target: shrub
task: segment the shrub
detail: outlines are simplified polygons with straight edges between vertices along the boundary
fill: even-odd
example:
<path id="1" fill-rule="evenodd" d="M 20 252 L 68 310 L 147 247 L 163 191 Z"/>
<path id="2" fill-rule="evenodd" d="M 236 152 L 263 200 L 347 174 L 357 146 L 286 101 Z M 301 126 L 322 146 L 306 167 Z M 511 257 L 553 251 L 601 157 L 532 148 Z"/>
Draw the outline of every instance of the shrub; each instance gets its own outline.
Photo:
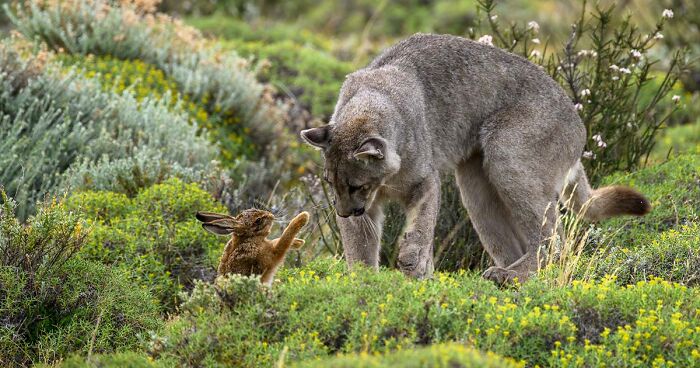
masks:
<path id="1" fill-rule="evenodd" d="M 302 29 L 296 26 L 273 22 L 268 23 L 245 21 L 230 17 L 223 16 L 220 14 L 214 16 L 190 18 L 186 22 L 199 30 L 208 35 L 223 39 L 246 43 L 253 43 L 268 44 L 289 41 L 302 46 L 324 51 L 330 51 L 331 47 L 331 41 L 323 37 L 321 34 L 313 32 L 307 29 Z"/>
<path id="2" fill-rule="evenodd" d="M 254 75 L 247 68 L 247 62 L 232 52 L 223 53 L 208 46 L 197 31 L 163 14 L 155 13 L 153 7 L 136 7 L 130 2 L 109 2 L 98 0 L 71 1 L 61 5 L 51 3 L 44 6 L 41 1 L 30 1 L 23 5 L 5 8 L 17 29 L 30 39 L 40 39 L 51 49 L 84 56 L 90 54 L 128 60 L 139 59 L 158 68 L 175 81 L 181 93 L 204 107 L 209 115 L 207 128 L 214 134 L 214 141 L 222 146 L 224 162 L 233 164 L 237 156 L 228 152 L 227 140 L 233 135 L 239 137 L 248 136 L 259 154 L 273 154 L 276 146 L 285 146 L 281 128 L 282 112 L 275 107 L 262 85 L 256 82 Z"/>
<path id="3" fill-rule="evenodd" d="M 195 122 L 197 126 L 204 126 L 208 117 L 205 109 L 189 99 L 189 96 L 180 94 L 177 84 L 173 79 L 165 75 L 162 70 L 140 60 L 121 60 L 108 56 L 99 56 L 89 55 L 85 57 L 73 55 L 59 54 L 58 59 L 67 67 L 75 67 L 88 79 L 98 78 L 104 91 L 113 91 L 119 95 L 128 89 L 132 93 L 138 102 L 142 102 L 146 98 L 161 100 L 167 97 L 172 110 L 184 110 L 188 114 L 190 121 Z"/>
<path id="4" fill-rule="evenodd" d="M 22 225 L 14 216 L 15 203 L 0 191 L 2 206 L 0 213 L 0 317 L 0 364 L 8 366 L 40 362 L 51 363 L 72 353 L 105 352 L 134 348 L 138 341 L 138 335 L 159 326 L 158 309 L 146 292 L 133 287 L 122 272 L 110 269 L 98 263 L 77 259 L 75 255 L 87 240 L 87 233 L 78 217 L 61 203 L 55 201 L 40 206 L 37 214 L 29 219 L 27 225 Z"/>
<path id="5" fill-rule="evenodd" d="M 197 137 L 197 127 L 189 124 L 186 117 L 180 112 L 170 110 L 167 103 L 145 97 L 140 104 L 128 91 L 118 94 L 110 91 L 104 92 L 100 84 L 71 73 L 65 74 L 52 63 L 43 62 L 41 69 L 32 67 L 48 56 L 40 54 L 26 60 L 19 55 L 12 43 L 5 43 L 2 57 L 16 61 L 0 63 L 3 72 L 0 82 L 3 87 L 0 97 L 0 148 L 7 153 L 0 158 L 0 180 L 19 203 L 18 214 L 23 219 L 32 213 L 32 206 L 45 195 L 64 189 L 107 189 L 128 191 L 130 186 L 158 182 L 172 176 L 201 181 L 207 176 L 217 175 L 212 160 L 215 154 L 206 139 Z M 28 79 L 26 70 L 34 70 Z"/>
<path id="6" fill-rule="evenodd" d="M 338 368 L 365 367 L 369 368 L 396 367 L 412 368 L 417 367 L 451 368 L 460 367 L 513 367 L 524 366 L 504 359 L 493 353 L 483 353 L 459 344 L 448 343 L 446 344 L 438 344 L 413 350 L 409 350 L 377 356 L 362 353 L 357 355 L 349 355 L 316 361 L 307 361 L 293 366 L 296 367 L 331 367 Z"/>
<path id="7" fill-rule="evenodd" d="M 94 355 L 88 358 L 82 356 L 76 355 L 60 363 L 59 367 L 66 368 L 78 368 L 83 367 L 90 368 L 95 367 L 108 368 L 112 367 L 117 368 L 125 367 L 134 368 L 147 368 L 157 366 L 159 366 L 154 363 L 144 354 L 133 352 L 123 352 L 121 353 Z M 165 367 L 166 365 L 161 365 Z"/>
<path id="8" fill-rule="evenodd" d="M 662 17 L 651 32 L 643 34 L 627 15 L 620 23 L 613 22 L 614 6 L 604 9 L 597 7 L 589 16 L 585 5 L 578 20 L 574 25 L 569 39 L 560 51 L 552 51 L 550 45 L 539 46 L 538 23 L 532 22 L 525 26 L 514 24 L 504 31 L 494 16 L 495 2 L 491 0 L 479 0 L 479 5 L 485 14 L 490 34 L 487 38 L 478 37 L 483 42 L 490 42 L 509 51 L 517 53 L 544 67 L 569 93 L 584 122 L 590 139 L 586 144 L 583 161 L 590 179 L 594 182 L 615 171 L 636 169 L 650 153 L 660 128 L 676 110 L 668 94 L 687 67 L 683 50 L 679 50 L 672 54 L 666 64 L 662 78 L 653 72 L 659 62 L 649 58 L 649 52 L 661 37 L 667 19 Z M 649 84 L 654 77 L 662 79 L 654 86 Z M 654 96 L 645 102 L 641 97 L 647 95 Z M 476 32 L 471 32 L 471 38 L 477 38 Z M 578 49 L 585 44 L 591 49 Z"/>
<path id="9" fill-rule="evenodd" d="M 259 61 L 263 59 L 269 61 L 268 67 L 262 69 L 259 76 L 263 82 L 270 83 L 279 89 L 283 95 L 292 95 L 301 101 L 302 107 L 311 112 L 314 116 L 327 120 L 333 112 L 338 93 L 346 75 L 353 70 L 349 63 L 340 61 L 326 52 L 287 40 L 272 43 L 235 41 L 227 44 L 227 48 L 234 49 L 243 56 L 255 56 Z"/>
<path id="10" fill-rule="evenodd" d="M 149 350 L 156 358 L 185 365 L 217 364 L 240 366 L 272 366 L 281 357 L 287 364 L 339 353 L 364 352 L 370 354 L 383 353 L 425 345 L 457 341 L 519 361 L 529 366 L 596 366 L 603 362 L 612 365 L 634 364 L 649 365 L 656 360 L 687 366 L 698 354 L 692 350 L 700 341 L 700 326 L 697 318 L 698 290 L 658 279 L 644 281 L 625 287 L 617 286 L 613 277 L 593 282 L 574 281 L 570 286 L 551 288 L 539 279 L 511 289 L 501 290 L 479 276 L 463 272 L 453 274 L 437 273 L 434 280 L 418 281 L 407 278 L 397 271 L 372 271 L 360 268 L 347 271 L 343 261 L 325 260 L 312 263 L 300 269 L 283 268 L 273 289 L 262 288 L 255 280 L 235 276 L 217 279 L 215 284 L 197 284 L 189 300 L 182 304 L 180 317 L 170 322 L 163 332 L 151 341 Z"/>
<path id="11" fill-rule="evenodd" d="M 141 190 L 132 200 L 123 194 L 101 191 L 75 193 L 67 199 L 66 205 L 86 218 L 92 230 L 86 243 L 80 252 L 81 257 L 124 269 L 135 284 L 147 290 L 170 312 L 177 303 L 177 295 L 183 288 L 189 289 L 195 279 L 209 280 L 213 278 L 221 251 L 225 241 L 204 231 L 193 215 L 198 210 L 224 212 L 224 208 L 217 204 L 210 195 L 195 184 L 188 184 L 174 178 Z"/>

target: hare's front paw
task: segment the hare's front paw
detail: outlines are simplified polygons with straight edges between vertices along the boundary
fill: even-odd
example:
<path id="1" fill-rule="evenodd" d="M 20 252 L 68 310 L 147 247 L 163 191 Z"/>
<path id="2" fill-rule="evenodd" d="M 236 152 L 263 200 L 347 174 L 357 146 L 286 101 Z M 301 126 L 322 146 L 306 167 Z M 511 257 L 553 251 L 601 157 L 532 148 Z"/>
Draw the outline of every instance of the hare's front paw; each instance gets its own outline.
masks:
<path id="1" fill-rule="evenodd" d="M 305 243 L 305 241 L 306 240 L 295 238 L 292 244 L 292 248 L 298 249 L 302 247 Z"/>

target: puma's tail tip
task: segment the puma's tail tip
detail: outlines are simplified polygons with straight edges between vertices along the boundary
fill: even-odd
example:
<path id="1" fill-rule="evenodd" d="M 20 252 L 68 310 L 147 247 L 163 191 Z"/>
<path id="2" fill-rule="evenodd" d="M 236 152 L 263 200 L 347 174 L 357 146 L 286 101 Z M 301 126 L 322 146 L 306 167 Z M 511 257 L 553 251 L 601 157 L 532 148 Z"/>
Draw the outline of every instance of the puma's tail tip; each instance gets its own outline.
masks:
<path id="1" fill-rule="evenodd" d="M 651 210 L 651 205 L 647 198 L 642 194 L 635 190 L 624 186 L 613 186 L 596 189 L 593 194 L 594 200 L 588 215 L 596 220 L 600 220 L 611 217 L 623 215 L 629 215 L 642 216 L 648 214 Z"/>
<path id="2" fill-rule="evenodd" d="M 642 194 L 635 190 L 627 187 L 619 186 L 613 187 L 615 191 L 617 210 L 616 212 L 620 214 L 626 214 L 640 216 L 648 214 L 651 210 L 651 205 L 647 198 Z"/>

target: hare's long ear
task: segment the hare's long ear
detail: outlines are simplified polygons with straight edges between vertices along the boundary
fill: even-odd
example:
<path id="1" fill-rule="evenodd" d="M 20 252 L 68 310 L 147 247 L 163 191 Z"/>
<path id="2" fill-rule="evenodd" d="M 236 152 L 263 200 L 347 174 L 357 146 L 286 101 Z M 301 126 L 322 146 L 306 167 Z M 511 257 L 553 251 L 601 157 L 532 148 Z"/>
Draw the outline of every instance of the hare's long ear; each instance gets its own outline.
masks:
<path id="1" fill-rule="evenodd" d="M 203 223 L 202 226 L 205 230 L 217 235 L 231 235 L 234 231 L 234 223 L 231 219 L 225 218 L 217 220 Z"/>
<path id="2" fill-rule="evenodd" d="M 196 217 L 199 221 L 204 222 L 209 222 L 224 219 L 228 219 L 232 218 L 231 216 L 224 214 L 203 211 L 199 211 L 196 213 Z"/>

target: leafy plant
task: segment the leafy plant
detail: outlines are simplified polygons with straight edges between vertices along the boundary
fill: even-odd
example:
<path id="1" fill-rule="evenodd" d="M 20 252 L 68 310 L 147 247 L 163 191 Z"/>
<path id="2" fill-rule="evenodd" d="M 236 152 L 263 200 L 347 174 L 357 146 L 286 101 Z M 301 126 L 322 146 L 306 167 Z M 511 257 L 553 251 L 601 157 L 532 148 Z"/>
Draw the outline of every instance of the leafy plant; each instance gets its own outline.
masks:
<path id="1" fill-rule="evenodd" d="M 29 219 L 27 225 L 22 225 L 14 214 L 16 203 L 0 190 L 1 207 L 0 212 L 0 317 L 0 365 L 9 366 L 43 362 L 49 364 L 72 353 L 112 352 L 118 350 L 134 348 L 139 340 L 137 335 L 159 326 L 158 309 L 144 290 L 132 288 L 124 273 L 93 262 L 78 259 L 76 255 L 87 241 L 88 235 L 83 223 L 75 213 L 67 210 L 63 203 L 54 200 L 39 207 L 37 214 Z"/>
<path id="2" fill-rule="evenodd" d="M 284 268 L 272 289 L 263 288 L 254 280 L 234 276 L 216 279 L 215 284 L 197 284 L 189 300 L 181 305 L 182 314 L 151 340 L 149 350 L 155 359 L 183 365 L 200 365 L 206 362 L 238 366 L 272 366 L 278 362 L 291 363 L 342 353 L 381 354 L 423 346 L 460 341 L 482 351 L 489 351 L 531 366 L 595 366 L 601 363 L 650 365 L 656 360 L 679 365 L 690 364 L 698 355 L 692 351 L 700 340 L 697 327 L 698 290 L 655 278 L 628 286 L 618 286 L 612 276 L 598 281 L 574 281 L 568 286 L 552 288 L 543 282 L 531 282 L 509 289 L 501 289 L 477 275 L 466 273 L 437 273 L 434 280 L 417 281 L 405 277 L 397 270 L 374 271 L 361 268 L 346 269 L 345 262 L 325 258 L 298 269 Z"/>
<path id="3" fill-rule="evenodd" d="M 590 139 L 586 144 L 583 160 L 590 179 L 596 183 L 604 176 L 619 170 L 633 170 L 641 166 L 652 150 L 659 130 L 676 109 L 668 94 L 687 66 L 683 49 L 675 51 L 661 68 L 665 71 L 662 77 L 653 73 L 654 68 L 659 67 L 658 61 L 650 59 L 649 50 L 663 37 L 662 30 L 670 17 L 663 15 L 651 32 L 642 32 L 627 15 L 620 23 L 613 23 L 614 6 L 606 8 L 596 7 L 589 16 L 585 1 L 578 21 L 574 25 L 568 41 L 558 50 L 553 50 L 549 44 L 541 45 L 539 26 L 535 21 L 525 26 L 513 24 L 507 29 L 503 29 L 494 15 L 495 4 L 494 0 L 479 0 L 479 6 L 485 15 L 488 28 L 492 34 L 479 37 L 479 42 L 487 42 L 519 54 L 544 67 L 568 92 L 586 127 Z M 650 86 L 650 82 L 655 76 L 662 81 Z M 651 95 L 651 99 L 641 100 L 645 95 Z M 477 34 L 473 31 L 470 36 L 477 39 Z"/>
<path id="4" fill-rule="evenodd" d="M 67 200 L 65 205 L 81 214 L 93 229 L 80 253 L 82 257 L 125 270 L 136 285 L 151 292 L 154 298 L 170 312 L 178 302 L 177 295 L 182 289 L 190 289 L 196 279 L 213 280 L 220 253 L 225 241 L 204 231 L 194 216 L 195 211 L 227 212 L 210 195 L 195 184 L 188 184 L 174 178 L 140 190 L 133 199 L 119 193 L 99 191 L 74 193 Z"/>

